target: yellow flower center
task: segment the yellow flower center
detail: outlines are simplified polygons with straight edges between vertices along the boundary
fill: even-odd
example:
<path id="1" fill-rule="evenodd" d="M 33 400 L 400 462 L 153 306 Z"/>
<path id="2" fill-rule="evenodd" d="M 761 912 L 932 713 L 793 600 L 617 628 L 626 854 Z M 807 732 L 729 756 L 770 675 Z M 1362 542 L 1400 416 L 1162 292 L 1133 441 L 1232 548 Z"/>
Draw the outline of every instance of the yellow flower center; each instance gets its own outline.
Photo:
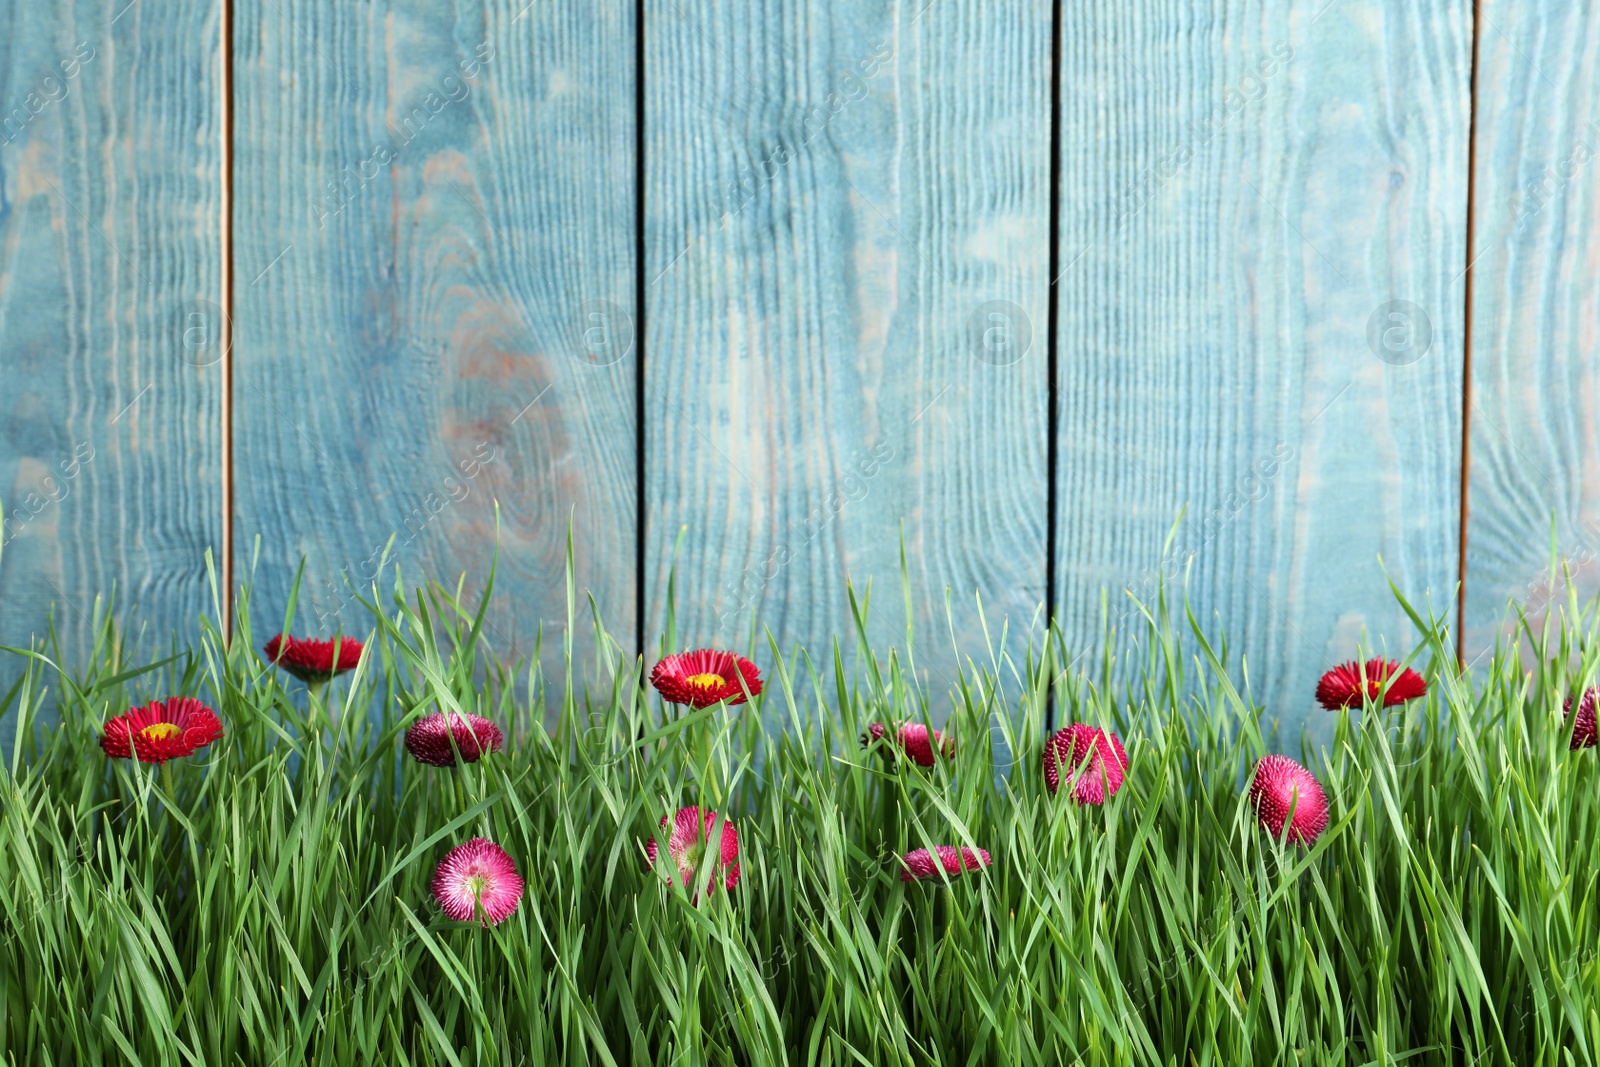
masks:
<path id="1" fill-rule="evenodd" d="M 703 673 L 688 677 L 686 680 L 689 685 L 704 689 L 710 689 L 722 687 L 726 684 L 726 680 L 720 675 L 713 673 Z"/>
<path id="2" fill-rule="evenodd" d="M 158 741 L 173 737 L 182 732 L 177 724 L 163 722 L 153 724 L 140 731 L 141 735 L 147 739 Z"/>

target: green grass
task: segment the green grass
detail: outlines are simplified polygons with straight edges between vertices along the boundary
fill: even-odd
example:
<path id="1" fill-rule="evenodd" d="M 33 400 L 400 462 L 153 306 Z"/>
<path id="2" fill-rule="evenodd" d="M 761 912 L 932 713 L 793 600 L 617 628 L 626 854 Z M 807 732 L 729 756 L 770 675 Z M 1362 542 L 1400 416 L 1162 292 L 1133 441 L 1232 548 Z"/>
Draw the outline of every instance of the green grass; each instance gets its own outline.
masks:
<path id="1" fill-rule="evenodd" d="M 133 664 L 109 622 L 84 668 L 62 673 L 56 649 L 35 650 L 7 704 L 20 723 L 0 788 L 0 1059 L 7 1063 L 274 1064 L 1292 1064 L 1429 1063 L 1594 1064 L 1600 1051 L 1597 897 L 1600 815 L 1595 749 L 1570 753 L 1561 700 L 1596 676 L 1596 612 L 1575 604 L 1462 676 L 1441 623 L 1412 612 L 1429 697 L 1408 707 L 1341 717 L 1332 749 L 1303 754 L 1294 738 L 1263 737 L 1243 668 L 1159 597 L 1086 673 L 1067 674 L 1060 634 L 1040 635 L 1022 659 L 974 648 L 952 693 L 919 685 L 911 651 L 866 648 L 865 603 L 846 651 L 754 649 L 768 686 L 755 705 L 675 716 L 641 687 L 641 667 L 569 593 L 570 634 L 593 635 L 562 656 L 597 666 L 552 707 L 537 666 L 496 664 L 480 606 L 438 587 L 409 596 L 398 579 L 349 634 L 372 642 L 364 664 L 314 698 L 256 654 L 283 616 L 241 602 L 231 647 L 208 619 L 199 647 L 151 668 Z M 698 905 L 645 867 L 642 847 L 663 814 L 696 802 L 732 814 L 742 839 L 742 882 Z M 225 739 L 161 775 L 141 763 L 106 760 L 95 743 L 101 722 L 139 701 L 181 693 L 203 698 L 224 720 Z M 1127 786 L 1101 809 L 1047 796 L 1038 760 L 1050 696 L 1060 716 L 1116 728 L 1133 762 Z M 518 911 L 494 929 L 446 921 L 428 896 L 432 867 L 449 847 L 479 833 L 505 846 L 528 882 Z M 1331 826 L 1312 849 L 1283 848 L 1255 824 L 1239 788 L 1252 760 L 1272 749 L 1301 757 L 1328 789 Z M 450 707 L 489 716 L 508 732 L 505 751 L 457 771 L 414 764 L 399 742 L 411 717 Z M 953 763 L 895 773 L 864 757 L 856 739 L 869 720 L 946 719 L 959 747 Z M 900 883 L 898 854 L 938 843 L 988 848 L 994 866 L 947 885 Z"/>

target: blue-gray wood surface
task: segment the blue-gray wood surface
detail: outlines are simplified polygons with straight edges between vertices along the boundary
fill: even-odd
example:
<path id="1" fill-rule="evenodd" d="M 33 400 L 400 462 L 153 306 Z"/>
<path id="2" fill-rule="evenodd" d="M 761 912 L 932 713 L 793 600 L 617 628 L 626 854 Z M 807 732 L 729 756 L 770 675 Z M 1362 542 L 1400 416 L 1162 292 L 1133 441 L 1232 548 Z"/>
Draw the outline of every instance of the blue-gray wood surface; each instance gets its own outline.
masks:
<path id="1" fill-rule="evenodd" d="M 84 649 L 95 596 L 111 590 L 153 652 L 209 605 L 203 557 L 231 524 L 237 580 L 262 539 L 252 607 L 259 637 L 276 630 L 297 562 L 308 559 L 299 630 L 360 629 L 343 579 L 363 587 L 390 537 L 408 576 L 483 586 L 500 511 L 500 592 L 489 639 L 506 658 L 560 645 L 567 519 L 575 523 L 579 577 L 630 654 L 637 624 L 657 643 L 675 547 L 679 644 L 744 644 L 754 625 L 820 652 L 851 627 L 845 583 L 873 581 L 875 642 L 904 645 L 900 544 L 910 573 L 918 664 L 937 693 L 959 662 L 944 615 L 948 588 L 961 655 L 987 657 L 978 596 L 994 637 L 1008 619 L 1015 651 L 1050 591 L 1076 656 L 1097 648 L 1102 590 L 1125 625 L 1124 590 L 1147 594 L 1162 571 L 1185 581 L 1199 617 L 1246 657 L 1253 697 L 1291 730 L 1307 718 L 1315 674 L 1362 642 L 1400 651 L 1413 637 L 1386 584 L 1451 616 L 1465 547 L 1467 658 L 1494 639 L 1507 601 L 1542 605 L 1551 528 L 1591 594 L 1600 574 L 1600 437 L 1591 430 L 1600 332 L 1600 9 L 1469 0 L 1137 1 L 1047 4 L 1044 0 L 658 0 L 327 3 L 237 0 L 226 44 L 216 0 L 29 5 L 0 1 L 0 642 L 26 643 L 53 610 L 69 649 Z M 233 174 L 233 387 L 222 395 L 222 175 Z M 234 63 L 233 153 L 223 160 L 223 49 Z"/>

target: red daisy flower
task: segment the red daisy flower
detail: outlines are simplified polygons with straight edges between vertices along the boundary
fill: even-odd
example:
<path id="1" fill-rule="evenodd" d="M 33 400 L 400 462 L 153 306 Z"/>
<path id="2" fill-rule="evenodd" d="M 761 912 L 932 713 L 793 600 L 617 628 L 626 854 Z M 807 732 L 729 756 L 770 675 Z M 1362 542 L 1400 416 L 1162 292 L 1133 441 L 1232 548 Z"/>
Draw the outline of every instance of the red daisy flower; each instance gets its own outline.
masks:
<path id="1" fill-rule="evenodd" d="M 1256 809 L 1260 823 L 1276 838 L 1282 837 L 1290 808 L 1294 808 L 1293 821 L 1289 824 L 1288 841 L 1295 844 L 1312 844 L 1328 824 L 1328 804 L 1321 786 L 1311 773 L 1294 760 L 1282 755 L 1267 755 L 1260 760 L 1249 789 L 1249 796 Z"/>
<path id="2" fill-rule="evenodd" d="M 452 766 L 457 762 L 451 746 L 452 735 L 463 762 L 476 762 L 484 752 L 500 751 L 504 738 L 499 727 L 491 721 L 473 714 L 433 713 L 417 720 L 406 730 L 405 743 L 408 750 L 419 762 L 436 766 Z"/>
<path id="3" fill-rule="evenodd" d="M 144 707 L 136 707 L 106 722 L 100 744 L 106 755 L 115 758 L 129 758 L 135 756 L 142 762 L 160 764 L 172 759 L 189 755 L 223 736 L 222 726 L 215 713 L 198 700 L 187 697 L 174 697 L 164 701 L 155 701 Z"/>
<path id="4" fill-rule="evenodd" d="M 1383 695 L 1383 707 L 1390 707 L 1423 696 L 1427 689 L 1426 681 L 1412 668 L 1401 668 L 1398 663 L 1374 657 L 1364 664 L 1354 661 L 1337 666 L 1323 675 L 1316 689 L 1316 700 L 1327 710 L 1337 710 L 1361 705 L 1365 697 L 1376 701 L 1386 683 L 1388 689 Z"/>
<path id="5" fill-rule="evenodd" d="M 1049 792 L 1053 795 L 1058 791 L 1061 766 L 1071 768 L 1073 772 L 1071 783 L 1072 794 L 1078 803 L 1099 805 L 1118 792 L 1130 763 L 1118 735 L 1081 723 L 1073 723 L 1056 732 L 1047 742 L 1043 755 L 1044 775 Z"/>
<path id="6" fill-rule="evenodd" d="M 268 661 L 281 667 L 307 684 L 320 684 L 354 668 L 357 664 L 363 651 L 363 644 L 354 638 L 342 637 L 338 639 L 338 660 L 334 660 L 335 640 L 303 639 L 280 634 L 273 637 L 264 648 Z"/>
<path id="7" fill-rule="evenodd" d="M 483 926 L 498 924 L 514 912 L 523 893 L 524 883 L 508 853 L 495 843 L 480 837 L 453 848 L 438 864 L 431 886 L 433 896 L 447 916 L 456 921 L 468 921 L 481 913 Z"/>
<path id="8" fill-rule="evenodd" d="M 676 866 L 683 885 L 687 887 L 700 865 L 718 815 L 709 809 L 702 813 L 698 806 L 681 808 L 671 817 L 672 827 L 667 844 L 669 855 Z M 738 835 L 732 823 L 724 819 L 720 841 L 720 851 L 707 892 L 714 891 L 717 883 L 717 869 L 725 869 L 724 888 L 733 890 L 740 878 Z M 659 853 L 658 841 L 653 837 L 646 846 L 646 855 L 650 866 L 655 867 Z M 659 827 L 666 829 L 670 818 L 663 816 Z"/>
<path id="9" fill-rule="evenodd" d="M 954 740 L 937 730 L 930 731 L 925 724 L 914 722 L 903 722 L 898 724 L 892 742 L 880 746 L 886 759 L 892 763 L 894 758 L 894 749 L 898 748 L 914 762 L 923 767 L 932 767 L 936 764 L 935 753 L 936 748 L 948 759 L 954 757 Z M 890 729 L 883 724 L 875 722 L 869 724 L 865 733 L 860 736 L 863 747 L 872 747 L 882 742 Z"/>
<path id="10" fill-rule="evenodd" d="M 703 649 L 669 656 L 659 661 L 652 670 L 650 681 L 667 702 L 702 708 L 723 701 L 730 705 L 743 704 L 747 699 L 745 689 L 752 697 L 763 690 L 758 668 L 749 660 L 730 652 Z"/>
<path id="11" fill-rule="evenodd" d="M 1571 750 L 1597 746 L 1597 702 L 1600 702 L 1600 688 L 1589 688 L 1583 693 L 1578 705 L 1577 719 L 1570 744 Z M 1569 696 L 1564 705 L 1564 711 L 1570 714 L 1574 701 Z"/>
<path id="12" fill-rule="evenodd" d="M 990 854 L 984 849 L 973 850 L 965 847 L 938 846 L 931 852 L 927 849 L 917 849 L 907 853 L 902 859 L 901 881 L 918 881 L 938 877 L 941 872 L 951 877 L 956 877 L 968 870 L 977 870 L 991 864 Z"/>

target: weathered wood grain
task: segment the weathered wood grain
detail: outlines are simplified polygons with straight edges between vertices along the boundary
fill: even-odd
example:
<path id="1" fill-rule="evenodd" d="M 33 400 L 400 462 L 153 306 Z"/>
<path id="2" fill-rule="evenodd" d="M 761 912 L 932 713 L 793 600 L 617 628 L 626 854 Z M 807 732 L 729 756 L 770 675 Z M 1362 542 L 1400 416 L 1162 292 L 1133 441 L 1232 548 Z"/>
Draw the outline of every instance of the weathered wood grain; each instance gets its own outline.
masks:
<path id="1" fill-rule="evenodd" d="M 1600 588 L 1600 438 L 1594 417 L 1600 382 L 1600 49 L 1600 8 L 1592 4 L 1520 5 L 1491 0 L 1480 5 L 1475 194 L 1470 479 L 1468 491 L 1466 659 L 1473 660 L 1492 645 L 1512 601 L 1541 617 L 1549 601 L 1552 524 L 1557 548 L 1587 599 Z M 1566 593 L 1558 580 L 1554 593 L 1564 600 Z"/>
<path id="2" fill-rule="evenodd" d="M 498 587 L 487 638 L 504 659 L 530 654 L 543 624 L 546 668 L 556 668 L 566 613 L 563 568 L 569 514 L 576 525 L 578 582 L 594 590 L 609 627 L 630 646 L 634 623 L 635 498 L 633 5 L 622 0 L 577 4 L 492 2 L 329 4 L 313 0 L 241 0 L 237 5 L 237 143 L 236 554 L 243 574 L 256 535 L 264 545 L 255 594 L 256 628 L 273 633 L 301 553 L 309 560 L 300 626 L 318 634 L 361 624 L 343 589 L 343 573 L 364 587 L 387 541 L 412 582 L 468 574 L 468 590 L 482 589 L 495 544 L 495 500 L 501 509 Z"/>
<path id="3" fill-rule="evenodd" d="M 942 711 L 955 660 L 944 605 L 948 585 L 962 654 L 984 658 L 974 596 L 982 593 L 997 644 L 1002 618 L 1024 631 L 1043 600 L 1046 529 L 1046 312 L 1048 240 L 1050 6 L 1033 0 L 809 3 L 798 0 L 649 0 L 646 6 L 647 538 L 650 641 L 659 640 L 674 544 L 684 532 L 676 595 L 679 645 L 743 645 L 753 627 L 770 627 L 785 649 L 799 641 L 821 660 L 852 628 L 845 581 L 874 582 L 874 646 L 905 645 L 899 551 L 903 523 L 917 631 L 917 659 Z"/>
<path id="4" fill-rule="evenodd" d="M 204 551 L 221 543 L 220 348 L 220 31 L 216 4 L 192 0 L 132 5 L 125 0 L 47 6 L 0 0 L 0 497 L 6 512 L 0 536 L 0 643 L 25 646 L 43 635 L 52 610 L 69 662 L 83 663 L 96 597 L 116 590 L 118 614 L 144 634 L 136 646 L 146 652 L 166 650 L 176 629 L 186 641 L 198 636 L 197 616 L 211 604 Z M 16 675 L 18 660 L 0 656 L 0 689 Z"/>
<path id="5" fill-rule="evenodd" d="M 1409 649 L 1415 635 L 1386 588 L 1385 571 L 1412 600 L 1450 611 L 1456 581 L 1470 28 L 1468 5 L 1444 0 L 1348 0 L 1286 6 L 1224 0 L 1197 7 L 1172 0 L 1064 5 L 1060 302 L 1059 612 L 1079 651 L 1097 647 L 1101 589 L 1110 589 L 1115 614 L 1125 588 L 1148 595 L 1163 568 L 1187 582 L 1197 618 L 1247 656 L 1252 694 L 1293 744 L 1303 720 L 1325 738 L 1329 717 L 1306 718 L 1318 672 L 1354 654 L 1361 638 L 1391 651 Z M 1379 323 L 1376 348 L 1367 339 L 1374 313 L 1392 299 L 1415 303 L 1411 326 L 1431 329 L 1426 349 L 1400 318 Z M 1166 563 L 1162 544 L 1182 508 L 1188 508 Z"/>

